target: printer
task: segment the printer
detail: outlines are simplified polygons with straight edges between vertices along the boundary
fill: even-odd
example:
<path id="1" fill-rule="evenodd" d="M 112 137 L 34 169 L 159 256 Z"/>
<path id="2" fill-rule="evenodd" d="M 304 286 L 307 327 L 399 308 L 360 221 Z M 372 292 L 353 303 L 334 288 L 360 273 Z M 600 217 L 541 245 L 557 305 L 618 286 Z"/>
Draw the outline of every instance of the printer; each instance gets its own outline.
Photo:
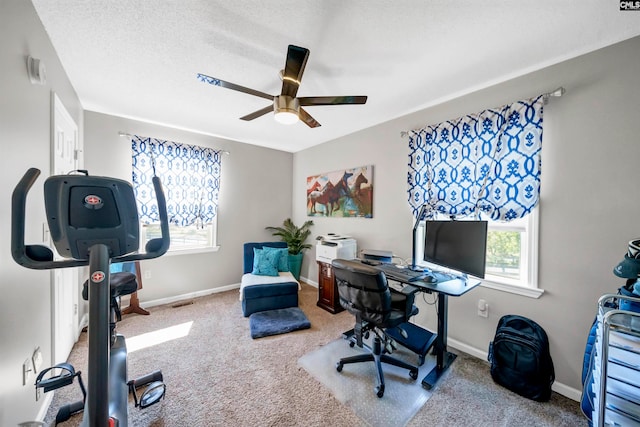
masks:
<path id="1" fill-rule="evenodd" d="M 322 262 L 330 264 L 333 259 L 355 259 L 357 254 L 357 247 L 356 240 L 348 236 L 329 233 L 330 234 L 319 236 L 317 238 L 316 251 L 316 261 Z"/>

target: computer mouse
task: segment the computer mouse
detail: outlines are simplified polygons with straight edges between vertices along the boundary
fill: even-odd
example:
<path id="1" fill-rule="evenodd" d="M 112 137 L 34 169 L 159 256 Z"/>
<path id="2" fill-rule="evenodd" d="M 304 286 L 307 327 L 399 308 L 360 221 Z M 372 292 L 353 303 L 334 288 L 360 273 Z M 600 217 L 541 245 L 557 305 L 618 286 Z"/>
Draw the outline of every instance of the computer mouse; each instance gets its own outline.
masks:
<path id="1" fill-rule="evenodd" d="M 429 275 L 427 275 L 421 280 L 427 283 L 437 283 L 437 279 L 433 276 Z"/>

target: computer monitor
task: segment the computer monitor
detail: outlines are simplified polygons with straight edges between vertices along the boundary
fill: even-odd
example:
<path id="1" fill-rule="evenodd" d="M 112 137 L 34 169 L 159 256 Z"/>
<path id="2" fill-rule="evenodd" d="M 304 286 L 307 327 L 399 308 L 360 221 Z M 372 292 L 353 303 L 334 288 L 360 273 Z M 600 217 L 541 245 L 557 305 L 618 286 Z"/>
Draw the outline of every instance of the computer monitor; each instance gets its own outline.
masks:
<path id="1" fill-rule="evenodd" d="M 424 261 L 431 263 L 459 272 L 481 278 L 485 277 L 487 229 L 487 221 L 473 221 L 427 220 L 425 226 Z"/>

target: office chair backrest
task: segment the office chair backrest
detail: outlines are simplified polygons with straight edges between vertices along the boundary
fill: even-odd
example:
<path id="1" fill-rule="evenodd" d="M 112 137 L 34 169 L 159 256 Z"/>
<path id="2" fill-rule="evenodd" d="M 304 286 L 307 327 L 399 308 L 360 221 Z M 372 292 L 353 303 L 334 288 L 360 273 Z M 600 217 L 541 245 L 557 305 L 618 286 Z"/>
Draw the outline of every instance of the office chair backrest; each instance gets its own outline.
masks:
<path id="1" fill-rule="evenodd" d="M 338 287 L 340 302 L 345 309 L 364 320 L 377 324 L 382 324 L 387 321 L 391 312 L 391 295 L 385 275 L 381 271 L 356 261 L 337 259 L 332 262 L 334 274 Z"/>

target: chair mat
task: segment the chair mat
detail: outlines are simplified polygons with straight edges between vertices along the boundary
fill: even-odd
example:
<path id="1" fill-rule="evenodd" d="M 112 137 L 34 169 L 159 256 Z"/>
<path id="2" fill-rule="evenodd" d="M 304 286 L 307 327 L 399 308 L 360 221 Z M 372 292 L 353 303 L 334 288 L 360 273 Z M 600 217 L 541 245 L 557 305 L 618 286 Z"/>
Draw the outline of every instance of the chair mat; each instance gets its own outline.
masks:
<path id="1" fill-rule="evenodd" d="M 282 334 L 302 329 L 308 329 L 311 325 L 304 312 L 297 307 L 290 307 L 290 308 L 271 310 L 254 313 L 250 315 L 249 320 L 251 336 L 254 339 L 273 335 Z"/>
<path id="2" fill-rule="evenodd" d="M 385 382 L 385 390 L 383 398 L 378 398 L 373 390 L 377 382 L 375 363 L 369 362 L 345 365 L 342 372 L 337 372 L 336 365 L 340 358 L 361 354 L 368 351 L 357 347 L 351 348 L 345 339 L 337 339 L 307 354 L 298 359 L 298 364 L 317 380 L 329 389 L 337 400 L 351 408 L 355 414 L 372 427 L 398 427 L 405 426 L 428 400 L 432 393 L 422 388 L 421 381 L 435 365 L 434 356 L 428 356 L 423 365 L 419 367 L 418 380 L 411 380 L 406 369 L 383 363 L 383 371 Z M 417 355 L 400 346 L 391 356 L 417 366 L 418 360 Z"/>

